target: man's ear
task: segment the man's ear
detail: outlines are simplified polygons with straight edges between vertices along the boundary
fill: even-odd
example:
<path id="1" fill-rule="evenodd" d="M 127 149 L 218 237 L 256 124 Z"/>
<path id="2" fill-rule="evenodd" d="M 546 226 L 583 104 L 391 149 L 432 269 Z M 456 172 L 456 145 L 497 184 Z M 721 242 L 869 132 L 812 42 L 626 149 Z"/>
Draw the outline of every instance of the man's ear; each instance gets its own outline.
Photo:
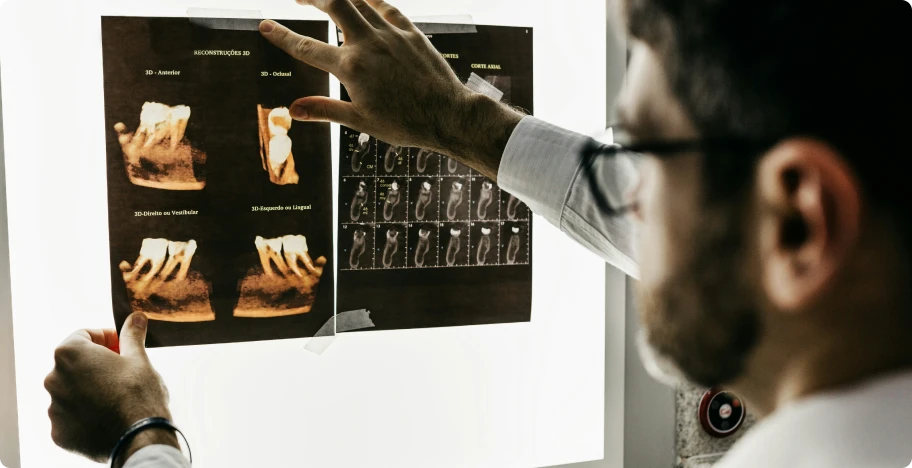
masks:
<path id="1" fill-rule="evenodd" d="M 780 143 L 761 159 L 757 173 L 757 183 L 760 208 L 759 235 L 763 286 L 771 303 L 780 310 L 798 311 L 815 301 L 826 288 L 833 284 L 834 277 L 846 263 L 859 238 L 862 192 L 852 170 L 835 149 L 818 140 L 799 138 L 793 138 Z"/>

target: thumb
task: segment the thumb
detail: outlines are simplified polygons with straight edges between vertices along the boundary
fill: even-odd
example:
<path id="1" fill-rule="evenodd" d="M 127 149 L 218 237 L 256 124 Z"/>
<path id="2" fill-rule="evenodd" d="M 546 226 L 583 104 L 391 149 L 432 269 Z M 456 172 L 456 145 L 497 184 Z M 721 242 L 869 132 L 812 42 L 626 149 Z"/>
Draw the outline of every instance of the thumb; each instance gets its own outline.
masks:
<path id="1" fill-rule="evenodd" d="M 357 112 L 351 103 L 320 96 L 313 96 L 299 99 L 293 103 L 290 109 L 291 116 L 296 120 L 302 121 L 329 122 L 338 123 L 350 127 L 357 127 Z"/>
<path id="2" fill-rule="evenodd" d="M 145 342 L 148 325 L 148 319 L 143 313 L 139 312 L 129 316 L 122 327 L 119 340 L 120 344 L 120 355 L 126 357 L 140 357 L 147 360 L 145 349 Z"/>

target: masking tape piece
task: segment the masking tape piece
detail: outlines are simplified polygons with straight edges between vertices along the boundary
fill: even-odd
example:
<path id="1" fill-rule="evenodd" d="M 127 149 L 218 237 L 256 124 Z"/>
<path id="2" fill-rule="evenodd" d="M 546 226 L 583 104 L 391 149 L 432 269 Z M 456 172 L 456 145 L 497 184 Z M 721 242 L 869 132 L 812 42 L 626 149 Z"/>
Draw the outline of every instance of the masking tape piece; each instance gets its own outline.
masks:
<path id="1" fill-rule="evenodd" d="M 473 72 L 470 76 L 467 82 L 467 87 L 481 94 L 488 96 L 498 102 L 502 100 L 504 93 L 498 89 L 492 84 L 488 82 Z"/>
<path id="2" fill-rule="evenodd" d="M 375 327 L 375 325 L 370 318 L 370 311 L 363 309 L 344 312 L 338 314 L 323 325 L 314 336 L 303 348 L 318 355 L 322 355 L 335 339 L 337 333 Z"/>
<path id="3" fill-rule="evenodd" d="M 188 8 L 187 14 L 191 23 L 195 25 L 209 29 L 222 30 L 257 31 L 263 16 L 260 10 L 240 10 L 218 9 L 194 8 Z"/>
<path id="4" fill-rule="evenodd" d="M 418 29 L 426 35 L 443 34 L 453 34 L 458 33 L 462 34 L 477 33 L 477 29 L 472 15 L 448 15 L 446 16 L 436 16 L 414 17 L 409 18 Z M 338 40 L 340 44 L 344 42 L 344 35 L 341 29 L 337 29 Z"/>

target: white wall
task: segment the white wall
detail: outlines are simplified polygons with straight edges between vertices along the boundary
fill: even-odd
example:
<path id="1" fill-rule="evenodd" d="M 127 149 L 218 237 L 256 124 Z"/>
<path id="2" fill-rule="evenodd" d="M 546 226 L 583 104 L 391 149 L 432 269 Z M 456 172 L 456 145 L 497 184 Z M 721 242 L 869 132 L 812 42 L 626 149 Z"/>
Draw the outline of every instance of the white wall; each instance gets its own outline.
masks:
<path id="1" fill-rule="evenodd" d="M 170 386 L 174 416 L 192 439 L 200 467 L 313 465 L 317 466 L 468 466 L 515 467 L 542 466 L 602 458 L 605 398 L 605 276 L 602 262 L 538 219 L 535 235 L 536 254 L 533 323 L 522 324 L 343 335 L 320 357 L 304 351 L 300 340 L 154 350 L 150 357 Z M 52 364 L 52 349 L 76 327 L 111 327 L 104 171 L 104 142 L 98 14 L 136 8 L 149 14 L 182 15 L 188 2 L 88 2 L 47 4 L 33 0 L 17 0 L 4 5 L 0 19 L 0 58 L 3 62 L 4 112 L 17 118 L 6 122 L 7 172 L 13 303 L 20 437 L 23 467 L 92 466 L 52 446 L 46 412 L 49 399 L 41 385 Z M 599 0 L 559 4 L 545 0 L 492 2 L 481 0 L 438 1 L 402 0 L 396 4 L 416 16 L 472 14 L 477 23 L 533 26 L 536 34 L 536 114 L 549 120 L 587 134 L 605 127 L 604 12 Z M 288 1 L 192 1 L 194 7 L 261 9 L 274 18 L 323 17 Z M 58 112 L 43 132 L 29 122 L 44 122 L 49 109 Z M 67 281 L 48 277 L 49 268 L 62 268 Z M 35 35 L 35 17 L 50 35 Z M 69 226 L 63 232 L 49 226 Z"/>

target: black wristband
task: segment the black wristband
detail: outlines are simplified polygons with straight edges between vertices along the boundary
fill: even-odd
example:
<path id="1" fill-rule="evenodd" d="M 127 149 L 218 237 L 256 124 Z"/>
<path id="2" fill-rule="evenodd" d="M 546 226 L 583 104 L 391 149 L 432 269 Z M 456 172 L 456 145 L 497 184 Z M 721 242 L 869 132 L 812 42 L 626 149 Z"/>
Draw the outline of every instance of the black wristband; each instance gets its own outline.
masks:
<path id="1" fill-rule="evenodd" d="M 129 444 L 136 435 L 145 430 L 153 428 L 166 428 L 172 430 L 182 438 L 187 446 L 188 456 L 191 466 L 192 464 L 192 454 L 190 450 L 189 442 L 182 432 L 167 419 L 158 417 L 149 417 L 141 420 L 130 426 L 114 447 L 110 456 L 110 464 L 111 468 L 115 468 L 115 463 L 120 451 Z"/>

